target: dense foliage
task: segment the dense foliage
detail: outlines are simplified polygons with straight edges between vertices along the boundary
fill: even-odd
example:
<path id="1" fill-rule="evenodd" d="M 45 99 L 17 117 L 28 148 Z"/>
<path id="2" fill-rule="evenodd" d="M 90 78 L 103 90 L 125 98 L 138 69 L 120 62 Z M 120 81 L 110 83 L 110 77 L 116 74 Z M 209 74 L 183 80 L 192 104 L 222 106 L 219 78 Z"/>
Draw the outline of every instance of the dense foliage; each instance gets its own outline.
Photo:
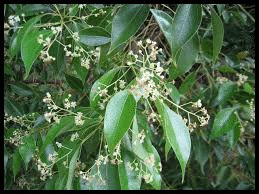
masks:
<path id="1" fill-rule="evenodd" d="M 229 5 L 221 4 L 160 4 L 125 4 L 4 4 L 4 189 L 121 189 L 125 190 L 140 189 L 255 189 L 255 184 L 255 18 L 255 5 L 233 4 Z"/>

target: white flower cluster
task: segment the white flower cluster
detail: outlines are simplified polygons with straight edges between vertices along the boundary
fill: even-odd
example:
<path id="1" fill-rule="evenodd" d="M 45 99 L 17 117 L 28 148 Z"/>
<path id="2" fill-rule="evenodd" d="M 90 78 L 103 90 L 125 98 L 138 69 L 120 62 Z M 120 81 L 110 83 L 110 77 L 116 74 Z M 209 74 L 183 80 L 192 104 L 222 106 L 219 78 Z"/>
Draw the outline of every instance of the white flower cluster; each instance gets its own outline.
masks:
<path id="1" fill-rule="evenodd" d="M 75 123 L 78 127 L 79 126 L 83 125 L 85 121 L 82 119 L 83 113 L 81 112 L 77 112 L 77 115 L 75 117 Z"/>
<path id="2" fill-rule="evenodd" d="M 216 80 L 218 83 L 222 85 L 223 84 L 229 80 L 228 78 L 224 77 L 217 77 Z"/>
<path id="3" fill-rule="evenodd" d="M 209 121 L 210 117 L 208 113 L 207 114 L 207 109 L 204 108 L 206 107 L 202 107 L 202 104 L 200 99 L 196 102 L 190 102 L 185 104 L 189 104 L 191 103 L 193 108 L 199 108 L 197 109 L 199 110 L 194 113 L 192 113 L 188 111 L 186 111 L 188 114 L 188 120 L 187 118 L 183 118 L 184 123 L 187 124 L 188 122 L 188 125 L 187 126 L 191 133 L 198 125 L 196 122 L 191 122 L 190 118 L 190 114 L 196 117 L 200 123 L 200 125 L 201 127 L 207 125 Z M 198 115 L 198 113 L 201 113 L 201 115 Z"/>
<path id="4" fill-rule="evenodd" d="M 8 36 L 9 35 L 9 31 L 12 29 L 15 29 L 19 26 L 20 18 L 21 17 L 12 15 L 8 17 L 8 23 L 6 22 L 4 22 L 4 35 Z"/>
<path id="5" fill-rule="evenodd" d="M 84 125 L 83 114 L 84 113 L 80 112 L 75 113 L 70 110 L 73 109 L 77 106 L 75 105 L 77 105 L 75 101 L 70 101 L 70 99 L 72 95 L 68 93 L 68 97 L 64 99 L 64 108 L 62 108 L 56 105 L 53 101 L 49 92 L 47 92 L 45 97 L 43 98 L 43 102 L 47 104 L 48 109 L 50 109 L 50 112 L 46 112 L 44 115 L 44 118 L 50 123 L 52 118 L 56 123 L 60 123 L 60 118 L 65 115 L 63 114 L 58 113 L 61 111 L 64 111 L 69 114 L 74 115 L 75 115 L 75 124 L 78 126 Z M 76 139 L 76 138 L 77 137 L 73 138 Z"/>
<path id="6" fill-rule="evenodd" d="M 144 44 L 141 40 L 137 42 L 137 46 L 139 47 L 138 54 L 134 54 L 131 50 L 128 54 L 130 56 L 134 56 L 126 64 L 130 66 L 134 64 L 141 65 L 140 70 L 140 76 L 136 78 L 136 85 L 131 86 L 129 91 L 137 96 L 141 97 L 142 96 L 147 99 L 149 98 L 153 101 L 155 101 L 158 96 L 162 94 L 163 95 L 167 96 L 168 95 L 172 92 L 172 89 L 167 89 L 163 81 L 165 77 L 164 76 L 167 71 L 164 68 L 159 61 L 157 62 L 156 63 L 158 53 L 161 52 L 162 54 L 162 50 L 161 48 L 159 49 L 156 45 L 157 43 L 148 39 L 147 39 Z"/>
<path id="7" fill-rule="evenodd" d="M 53 176 L 52 165 L 48 165 L 40 160 L 39 158 L 36 162 L 37 163 L 38 171 L 40 171 L 41 174 L 40 179 L 40 180 L 44 181 L 48 178 L 46 177 L 50 177 Z"/>
<path id="8" fill-rule="evenodd" d="M 14 146 L 18 146 L 22 144 L 23 144 L 22 140 L 24 136 L 25 136 L 29 134 L 29 131 L 25 130 L 18 130 L 20 129 L 16 130 L 13 132 L 13 136 L 8 140 L 10 143 L 16 145 Z"/>
<path id="9" fill-rule="evenodd" d="M 249 104 L 250 112 L 250 120 L 251 122 L 255 121 L 255 105 L 254 100 L 252 97 L 251 101 L 247 100 L 245 101 Z"/>
<path id="10" fill-rule="evenodd" d="M 247 81 L 248 77 L 248 76 L 241 74 L 237 73 L 236 75 L 238 76 L 239 80 L 236 82 L 238 86 L 241 86 L 242 85 Z"/>
<path id="11" fill-rule="evenodd" d="M 39 58 L 46 64 L 50 64 L 51 62 L 56 60 L 56 58 L 51 56 L 50 56 L 48 51 L 52 43 L 50 38 L 49 37 L 45 38 L 45 39 L 44 41 L 43 34 L 40 34 L 38 38 L 37 39 L 38 43 L 44 45 L 42 46 L 46 47 L 44 51 L 43 49 L 40 53 L 40 57 Z"/>
<path id="12" fill-rule="evenodd" d="M 79 137 L 79 135 L 76 131 L 75 133 L 71 135 L 71 137 L 70 141 L 72 142 L 78 139 Z"/>
<path id="13" fill-rule="evenodd" d="M 132 171 L 138 172 L 138 176 L 141 180 L 142 177 L 146 183 L 149 183 L 153 181 L 153 175 L 150 173 L 149 173 L 147 169 L 145 171 L 143 165 L 148 166 L 151 168 L 155 168 L 155 170 L 161 172 L 162 170 L 162 165 L 160 161 L 156 166 L 154 154 L 150 154 L 142 163 L 142 161 L 138 162 L 135 160 L 131 162 L 127 162 L 126 166 Z"/>
<path id="14" fill-rule="evenodd" d="M 123 161 L 121 160 L 120 149 L 120 142 L 115 146 L 115 150 L 112 155 L 113 157 L 114 158 L 110 160 L 112 164 L 117 165 L 121 164 Z"/>
<path id="15" fill-rule="evenodd" d="M 18 24 L 20 22 L 20 18 L 21 17 L 12 15 L 8 17 L 8 22 L 10 26 L 14 26 Z"/>
<path id="16" fill-rule="evenodd" d="M 10 114 L 6 113 L 4 115 L 5 119 L 4 117 L 4 126 L 6 126 L 6 122 L 7 123 L 11 121 L 18 124 L 22 127 L 31 128 L 33 123 L 34 123 L 35 117 L 35 113 L 27 114 L 29 115 L 16 116 L 8 115 Z"/>

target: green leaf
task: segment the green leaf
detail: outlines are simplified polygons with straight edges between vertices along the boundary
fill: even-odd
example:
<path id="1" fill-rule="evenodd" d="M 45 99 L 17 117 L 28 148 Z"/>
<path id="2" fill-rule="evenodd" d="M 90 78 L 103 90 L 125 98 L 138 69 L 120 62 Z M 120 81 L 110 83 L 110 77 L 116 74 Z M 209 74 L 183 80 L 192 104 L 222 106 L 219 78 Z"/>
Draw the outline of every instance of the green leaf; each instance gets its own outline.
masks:
<path id="1" fill-rule="evenodd" d="M 170 70 L 169 75 L 172 80 L 176 78 L 180 75 L 185 73 L 188 72 L 195 63 L 200 49 L 199 42 L 198 34 L 196 32 L 195 35 L 182 47 L 178 53 L 179 55 L 179 57 L 177 57 L 176 65 L 172 65 L 169 70 Z M 189 57 L 186 57 L 187 56 Z"/>
<path id="2" fill-rule="evenodd" d="M 234 97 L 237 87 L 235 83 L 231 81 L 229 81 L 220 86 L 220 88 L 219 88 L 217 96 L 215 97 L 212 103 L 213 106 L 222 105 L 228 101 L 233 95 Z"/>
<path id="3" fill-rule="evenodd" d="M 12 43 L 13 50 L 12 51 L 13 55 L 16 55 L 21 48 L 21 43 L 24 37 L 26 37 L 30 31 L 31 31 L 34 26 L 39 20 L 43 15 L 39 15 L 41 16 L 37 16 L 32 18 L 26 22 L 23 26 L 24 27 L 20 29 L 17 34 L 16 38 L 15 39 L 17 40 L 12 40 L 16 42 Z M 16 45 L 13 45 L 14 44 Z"/>
<path id="4" fill-rule="evenodd" d="M 118 47 L 126 41 L 137 32 L 141 25 L 143 24 L 147 17 L 149 13 L 149 6 L 146 4 L 126 4 L 122 6 L 114 17 L 112 21 L 112 29 L 111 42 L 111 46 L 109 52 L 109 54 Z"/>
<path id="5" fill-rule="evenodd" d="M 196 78 L 196 73 L 195 71 L 191 73 L 190 73 L 183 82 L 179 88 L 179 93 L 181 94 L 185 94 L 189 91 L 190 91 L 195 82 Z"/>
<path id="6" fill-rule="evenodd" d="M 229 144 L 232 148 L 238 141 L 240 136 L 240 130 L 241 126 L 240 122 L 236 122 L 236 123 L 229 132 L 228 134 Z"/>
<path id="7" fill-rule="evenodd" d="M 179 115 L 174 112 L 165 104 L 160 100 L 158 98 L 155 102 L 157 108 L 159 113 L 161 116 L 161 121 L 164 131 L 165 135 L 174 151 L 179 162 L 182 170 L 182 183 L 184 179 L 185 169 L 185 168 L 190 155 L 191 147 L 191 143 L 189 131 L 188 129 Z"/>
<path id="8" fill-rule="evenodd" d="M 77 78 L 73 76 L 66 73 L 65 72 L 65 77 L 67 82 L 70 87 L 77 90 L 78 91 L 82 91 L 83 89 L 83 84 L 80 79 Z"/>
<path id="9" fill-rule="evenodd" d="M 104 74 L 103 76 L 96 81 L 95 82 L 92 87 L 90 93 L 90 103 L 91 107 L 96 108 L 97 108 L 98 102 L 99 102 L 101 97 L 99 95 L 99 91 L 102 90 L 111 83 L 112 80 L 116 73 L 118 72 L 119 68 L 114 68 L 116 69 L 113 69 Z M 100 86 L 100 90 L 98 89 Z"/>
<path id="10" fill-rule="evenodd" d="M 209 146 L 202 138 L 198 137 L 197 138 L 195 142 L 193 142 L 195 157 L 196 161 L 197 160 L 200 165 L 201 171 L 203 175 L 205 175 L 204 168 L 204 166 L 208 160 L 209 156 Z"/>
<path id="11" fill-rule="evenodd" d="M 19 105 L 14 101 L 10 99 L 4 98 L 4 111 L 8 113 L 10 115 L 17 116 L 21 116 L 25 113 L 24 112 L 21 106 Z"/>
<path id="12" fill-rule="evenodd" d="M 179 105 L 180 101 L 180 94 L 176 87 L 173 85 L 175 84 L 169 83 L 168 82 L 167 87 L 172 89 L 172 91 L 169 95 L 173 101 L 174 102 Z"/>
<path id="13" fill-rule="evenodd" d="M 81 59 L 79 58 L 74 58 L 72 62 L 76 73 L 76 75 L 80 80 L 82 85 L 84 85 L 85 81 L 86 83 L 86 78 L 89 71 L 84 67 L 81 66 Z M 78 83 L 80 83 L 79 81 Z"/>
<path id="14" fill-rule="evenodd" d="M 35 61 L 38 56 L 39 56 L 40 52 L 43 49 L 43 45 L 38 43 L 38 41 L 37 40 L 40 34 L 43 34 L 43 38 L 50 37 L 50 35 L 53 35 L 51 31 L 31 31 L 30 33 L 25 35 L 22 40 L 21 45 L 21 56 L 23 61 L 25 65 L 25 79 L 27 79 L 34 61 Z"/>
<path id="15" fill-rule="evenodd" d="M 169 44 L 171 49 L 172 57 L 175 61 L 178 51 L 183 47 L 185 43 L 191 39 L 192 37 L 197 31 L 200 25 L 202 16 L 201 11 L 202 11 L 201 6 L 202 5 L 196 4 L 181 4 L 177 9 L 174 18 L 172 18 L 166 13 L 160 10 L 153 9 L 151 11 L 159 25 L 167 40 Z"/>
<path id="16" fill-rule="evenodd" d="M 33 134 L 32 135 L 26 136 L 22 139 L 23 144 L 19 147 L 19 152 L 21 156 L 24 161 L 26 169 L 27 169 L 28 165 L 28 164 L 32 158 L 36 149 L 36 144 L 34 139 Z"/>
<path id="17" fill-rule="evenodd" d="M 212 21 L 213 37 L 213 61 L 215 62 L 217 58 L 223 44 L 224 33 L 224 29 L 223 24 L 221 20 L 221 19 L 213 8 L 211 8 L 211 17 Z"/>
<path id="18" fill-rule="evenodd" d="M 30 16 L 38 14 L 46 13 L 50 13 L 53 12 L 53 8 L 52 10 L 49 6 L 42 4 L 26 4 L 22 6 L 22 9 L 17 12 L 17 15 L 25 14 L 26 16 Z"/>
<path id="19" fill-rule="evenodd" d="M 226 108 L 217 113 L 217 114 L 214 120 L 213 127 L 211 133 L 211 138 L 213 138 L 213 139 L 223 135 L 223 134 L 227 133 L 232 129 L 234 125 L 237 121 L 236 115 L 234 114 L 234 110 L 236 109 L 230 108 Z"/>
<path id="20" fill-rule="evenodd" d="M 138 133 L 139 135 L 139 130 L 140 126 L 143 129 L 145 125 L 146 119 L 144 122 L 141 118 L 140 114 L 137 113 L 137 117 L 135 116 L 133 121 L 132 130 L 133 131 L 132 138 L 132 149 L 134 154 L 139 158 L 144 161 L 148 159 L 151 155 L 154 155 L 155 160 L 155 164 L 154 166 L 146 164 L 145 167 L 153 177 L 153 179 L 150 183 L 155 189 L 159 190 L 161 187 L 161 181 L 160 168 L 159 164 L 161 164 L 160 157 L 157 151 L 154 146 L 153 146 L 149 137 L 150 136 L 146 136 L 143 143 L 140 143 L 139 140 Z"/>
<path id="21" fill-rule="evenodd" d="M 138 175 L 138 172 L 134 170 L 129 168 L 128 163 L 132 163 L 134 160 L 134 156 L 128 151 L 124 149 L 123 149 L 121 154 L 121 158 L 123 161 L 123 163 L 118 166 L 119 177 L 120 181 L 121 189 L 124 190 L 139 190 L 141 185 L 141 179 Z"/>
<path id="22" fill-rule="evenodd" d="M 40 155 L 44 162 L 46 158 L 44 154 L 45 152 L 45 148 L 54 141 L 55 138 L 62 133 L 62 132 L 71 130 L 74 126 L 75 125 L 74 121 L 74 117 L 72 116 L 69 116 L 62 118 L 59 123 L 54 124 L 52 128 L 50 128 L 47 134 L 44 142 L 42 146 L 40 151 Z"/>
<path id="23" fill-rule="evenodd" d="M 18 95 L 23 96 L 29 96 L 33 95 L 33 89 L 27 85 L 23 83 L 19 82 L 14 85 L 12 83 L 11 87 L 12 91 Z"/>
<path id="24" fill-rule="evenodd" d="M 91 46 L 98 46 L 106 44 L 110 42 L 111 40 L 111 36 L 104 28 L 95 26 L 97 27 L 95 27 L 87 28 L 80 31 L 80 42 L 86 45 Z"/>
<path id="25" fill-rule="evenodd" d="M 79 157 L 80 151 L 80 147 L 78 147 L 78 148 L 75 152 L 73 156 L 70 161 L 69 166 L 69 171 L 68 178 L 66 186 L 67 190 L 71 190 L 72 188 L 72 183 L 74 175 L 74 172 L 76 167 L 77 161 Z"/>
<path id="26" fill-rule="evenodd" d="M 97 167 L 95 163 L 92 169 L 91 168 L 90 176 L 94 176 L 93 177 L 92 181 L 89 182 L 87 186 L 87 189 L 94 190 L 117 190 L 121 189 L 119 177 L 118 170 L 117 166 L 113 165 L 110 163 L 103 164 L 103 162 L 101 165 Z"/>
<path id="27" fill-rule="evenodd" d="M 19 149 L 16 149 L 13 155 L 12 162 L 12 167 L 14 178 L 15 178 L 18 173 L 20 170 L 20 169 L 22 158 L 19 152 Z"/>
<path id="28" fill-rule="evenodd" d="M 124 90 L 115 94 L 111 99 L 107 105 L 104 120 L 104 133 L 107 140 L 109 150 L 112 152 L 129 128 L 131 124 L 136 111 L 136 102 L 132 94 L 130 94 L 128 90 Z"/>

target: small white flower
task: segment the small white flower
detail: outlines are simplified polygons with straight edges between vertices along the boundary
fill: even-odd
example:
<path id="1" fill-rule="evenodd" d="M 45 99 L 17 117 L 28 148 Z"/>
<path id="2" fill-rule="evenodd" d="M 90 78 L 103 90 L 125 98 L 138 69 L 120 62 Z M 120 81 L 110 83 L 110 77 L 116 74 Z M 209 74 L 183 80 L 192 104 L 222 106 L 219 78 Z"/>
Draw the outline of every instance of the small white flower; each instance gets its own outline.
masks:
<path id="1" fill-rule="evenodd" d="M 120 80 L 119 82 L 119 86 L 122 90 L 125 86 L 126 82 L 124 80 Z"/>
<path id="2" fill-rule="evenodd" d="M 62 144 L 58 142 L 56 142 L 57 147 L 60 148 L 62 147 Z"/>

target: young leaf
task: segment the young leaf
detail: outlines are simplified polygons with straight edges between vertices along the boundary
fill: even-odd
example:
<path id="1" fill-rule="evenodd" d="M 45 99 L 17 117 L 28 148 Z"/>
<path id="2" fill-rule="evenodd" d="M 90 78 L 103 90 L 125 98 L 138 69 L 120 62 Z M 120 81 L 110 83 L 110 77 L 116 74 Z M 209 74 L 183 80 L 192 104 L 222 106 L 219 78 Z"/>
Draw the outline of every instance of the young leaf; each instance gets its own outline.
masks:
<path id="1" fill-rule="evenodd" d="M 166 13 L 160 10 L 153 9 L 151 11 L 159 25 L 167 40 L 170 46 L 173 59 L 175 60 L 178 52 L 184 45 L 197 31 L 200 25 L 201 21 L 201 5 L 197 4 L 181 4 L 177 9 L 174 18 L 172 18 Z"/>
<path id="2" fill-rule="evenodd" d="M 126 41 L 137 32 L 140 27 L 146 19 L 149 13 L 149 6 L 146 4 L 126 4 L 122 6 L 118 12 L 114 17 L 112 23 L 111 48 L 110 46 L 109 54 L 118 47 Z"/>
<path id="3" fill-rule="evenodd" d="M 212 21 L 213 35 L 213 58 L 214 62 L 215 62 L 217 58 L 223 44 L 224 32 L 224 27 L 222 22 L 220 18 L 217 14 L 215 10 L 212 7 L 211 9 L 211 17 Z"/>
<path id="4" fill-rule="evenodd" d="M 90 103 L 91 107 L 96 108 L 97 108 L 97 105 L 101 97 L 99 95 L 99 91 L 104 89 L 107 85 L 109 85 L 116 73 L 118 72 L 119 68 L 116 68 L 111 70 L 106 73 L 94 83 L 90 92 Z M 100 86 L 100 90 L 98 89 Z"/>
<path id="5" fill-rule="evenodd" d="M 136 109 L 136 102 L 132 94 L 130 94 L 128 90 L 124 90 L 115 94 L 111 99 L 107 105 L 104 120 L 104 133 L 107 140 L 109 150 L 112 152 L 129 128 L 132 122 Z"/>
<path id="6" fill-rule="evenodd" d="M 179 115 L 172 111 L 168 106 L 158 99 L 155 102 L 157 108 L 159 113 L 161 116 L 161 121 L 164 131 L 166 137 L 174 151 L 179 162 L 182 170 L 182 181 L 184 180 L 185 168 L 190 155 L 191 145 L 190 135 L 188 129 L 182 120 Z"/>

